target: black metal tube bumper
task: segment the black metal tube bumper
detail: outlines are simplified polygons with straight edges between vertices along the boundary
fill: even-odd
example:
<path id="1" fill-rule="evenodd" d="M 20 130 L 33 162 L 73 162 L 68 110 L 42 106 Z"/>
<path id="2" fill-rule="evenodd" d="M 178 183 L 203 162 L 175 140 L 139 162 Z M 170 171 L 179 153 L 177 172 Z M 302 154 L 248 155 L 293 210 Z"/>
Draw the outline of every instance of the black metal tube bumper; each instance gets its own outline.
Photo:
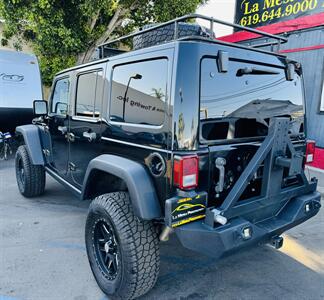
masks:
<path id="1" fill-rule="evenodd" d="M 296 197 L 289 201 L 287 205 L 274 217 L 254 224 L 240 217 L 232 219 L 225 225 L 213 228 L 201 222 L 195 222 L 181 226 L 176 229 L 176 233 L 183 246 L 194 251 L 210 256 L 218 258 L 227 255 L 244 247 L 251 246 L 260 243 L 265 243 L 270 242 L 272 238 L 277 237 L 285 231 L 307 220 L 317 214 L 321 206 L 320 202 L 321 196 L 319 192 L 313 192 L 308 194 Z M 248 227 L 252 234 L 250 238 L 245 238 L 242 231 Z"/>

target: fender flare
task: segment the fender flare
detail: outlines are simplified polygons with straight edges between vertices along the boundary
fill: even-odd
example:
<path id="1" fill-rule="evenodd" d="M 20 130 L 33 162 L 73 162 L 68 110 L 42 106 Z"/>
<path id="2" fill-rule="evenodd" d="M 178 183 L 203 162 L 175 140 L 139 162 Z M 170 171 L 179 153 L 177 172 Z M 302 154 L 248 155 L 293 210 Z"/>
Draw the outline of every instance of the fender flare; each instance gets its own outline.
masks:
<path id="1" fill-rule="evenodd" d="M 107 154 L 103 154 L 91 160 L 88 166 L 85 177 L 81 197 L 81 199 L 85 200 L 85 192 L 92 170 L 98 170 L 106 172 L 124 180 L 128 190 L 135 215 L 144 220 L 150 220 L 162 217 L 161 208 L 152 180 L 143 165 L 128 159 L 114 155 Z"/>
<path id="2" fill-rule="evenodd" d="M 29 125 L 18 126 L 16 129 L 16 133 L 22 135 L 28 152 L 29 156 L 31 159 L 33 165 L 45 165 L 45 162 L 43 154 L 42 149 L 39 130 L 38 126 L 36 125 L 29 124 Z"/>

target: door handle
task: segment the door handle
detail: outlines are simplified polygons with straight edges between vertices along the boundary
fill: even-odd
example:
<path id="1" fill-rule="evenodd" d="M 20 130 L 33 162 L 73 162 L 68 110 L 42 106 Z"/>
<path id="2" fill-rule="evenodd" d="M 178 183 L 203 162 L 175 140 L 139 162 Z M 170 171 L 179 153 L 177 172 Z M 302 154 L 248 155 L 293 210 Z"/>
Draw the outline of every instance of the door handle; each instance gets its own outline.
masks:
<path id="1" fill-rule="evenodd" d="M 69 142 L 74 142 L 75 140 L 75 135 L 73 133 L 69 132 L 70 133 L 67 133 L 66 137 Z"/>
<path id="2" fill-rule="evenodd" d="M 58 126 L 58 128 L 57 128 L 62 134 L 66 134 L 67 132 L 67 127 L 65 126 Z"/>
<path id="3" fill-rule="evenodd" d="M 96 133 L 94 132 L 90 132 L 86 131 L 84 132 L 83 133 L 83 137 L 87 139 L 88 139 L 89 142 L 91 142 L 96 139 Z"/>

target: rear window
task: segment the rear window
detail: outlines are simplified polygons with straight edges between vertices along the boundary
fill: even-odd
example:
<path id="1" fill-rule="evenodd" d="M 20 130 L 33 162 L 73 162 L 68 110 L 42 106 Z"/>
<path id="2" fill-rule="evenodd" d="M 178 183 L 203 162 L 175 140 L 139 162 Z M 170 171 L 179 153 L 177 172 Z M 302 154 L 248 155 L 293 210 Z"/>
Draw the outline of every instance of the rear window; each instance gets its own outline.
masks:
<path id="1" fill-rule="evenodd" d="M 252 137 L 263 136 L 267 134 L 268 122 L 271 117 L 280 116 L 286 116 L 292 119 L 290 131 L 291 134 L 297 134 L 303 130 L 304 115 L 303 104 L 303 95 L 302 84 L 300 76 L 296 73 L 293 81 L 287 81 L 286 74 L 284 69 L 230 60 L 228 67 L 228 72 L 222 73 L 218 72 L 217 62 L 216 58 L 203 58 L 201 65 L 200 119 L 203 123 L 202 126 L 201 137 L 206 140 L 215 140 Z"/>

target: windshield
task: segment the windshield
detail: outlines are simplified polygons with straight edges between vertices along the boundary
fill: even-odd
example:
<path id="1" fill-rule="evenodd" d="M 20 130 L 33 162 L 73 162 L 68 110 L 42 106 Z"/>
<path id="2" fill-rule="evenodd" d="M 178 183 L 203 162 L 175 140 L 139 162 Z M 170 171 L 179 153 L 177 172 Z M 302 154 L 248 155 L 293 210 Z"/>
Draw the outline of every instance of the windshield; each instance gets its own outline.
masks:
<path id="1" fill-rule="evenodd" d="M 291 123 L 290 134 L 297 134 L 303 131 L 304 114 L 302 84 L 300 76 L 296 73 L 293 81 L 287 81 L 284 69 L 271 67 L 262 65 L 230 60 L 228 67 L 228 72 L 222 73 L 218 71 L 216 58 L 203 58 L 201 66 L 200 118 L 204 123 L 202 127 L 202 135 L 204 139 L 209 140 L 263 136 L 267 134 L 267 129 L 270 117 L 281 116 L 286 116 L 291 118 Z"/>

